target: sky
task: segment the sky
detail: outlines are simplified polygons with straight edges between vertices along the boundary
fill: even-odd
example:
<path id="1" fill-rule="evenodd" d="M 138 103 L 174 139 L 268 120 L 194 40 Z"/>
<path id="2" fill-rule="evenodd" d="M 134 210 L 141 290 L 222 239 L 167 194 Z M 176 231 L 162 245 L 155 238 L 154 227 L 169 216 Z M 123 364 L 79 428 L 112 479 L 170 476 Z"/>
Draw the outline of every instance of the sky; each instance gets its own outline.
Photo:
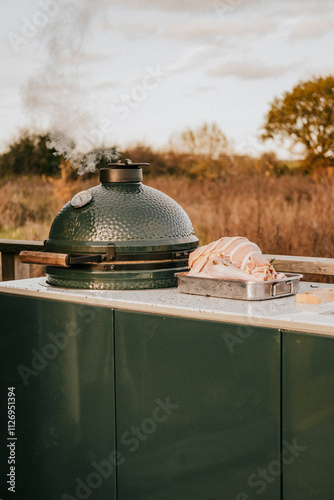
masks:
<path id="1" fill-rule="evenodd" d="M 0 99 L 0 152 L 25 129 L 34 132 L 50 131 L 58 152 L 87 151 L 117 145 L 120 149 L 141 142 L 157 148 L 167 145 L 171 136 L 190 128 L 197 129 L 205 123 L 217 123 L 236 152 L 257 155 L 266 150 L 275 150 L 282 159 L 289 156 L 287 150 L 270 141 L 264 145 L 257 139 L 273 98 L 291 89 L 301 80 L 334 74 L 334 0 L 148 0 L 22 0 L 14 0 L 0 4 L 1 62 Z"/>

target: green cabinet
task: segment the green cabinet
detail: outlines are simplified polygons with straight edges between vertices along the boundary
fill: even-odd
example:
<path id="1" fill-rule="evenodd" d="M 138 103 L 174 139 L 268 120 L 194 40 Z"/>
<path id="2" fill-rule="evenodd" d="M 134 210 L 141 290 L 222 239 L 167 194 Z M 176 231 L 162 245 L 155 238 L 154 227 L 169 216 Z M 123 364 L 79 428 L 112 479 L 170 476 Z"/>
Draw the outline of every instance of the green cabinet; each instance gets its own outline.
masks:
<path id="1" fill-rule="evenodd" d="M 0 497 L 22 500 L 250 500 L 257 497 L 267 500 L 308 500 L 333 498 L 334 484 L 332 469 L 334 458 L 334 341 L 328 337 L 257 327 L 143 313 L 14 295 L 0 294 L 1 329 L 0 372 L 0 470 L 7 479 L 0 484 Z M 14 455 L 15 494 L 9 492 L 11 459 Z M 15 426 L 10 419 L 15 410 Z"/>
<path id="2" fill-rule="evenodd" d="M 284 332 L 282 336 L 283 356 L 282 374 L 283 444 L 287 443 L 294 449 L 290 456 L 290 462 L 283 469 L 283 500 L 325 500 L 333 498 L 334 492 L 334 476 L 333 471 L 334 453 L 334 338 L 293 332 Z"/>
<path id="3" fill-rule="evenodd" d="M 0 396 L 0 432 L 1 436 L 0 467 L 3 479 L 10 471 L 15 481 L 15 493 L 8 491 L 9 484 L 1 480 L 0 498 L 13 498 L 19 500 L 71 500 L 79 498 L 90 498 L 96 500 L 112 500 L 116 498 L 115 464 L 118 458 L 115 454 L 115 426 L 113 328 L 113 313 L 108 309 L 56 301 L 42 300 L 10 295 L 1 295 L 0 302 L 1 331 Z M 15 428 L 10 423 L 10 435 L 8 428 L 8 390 L 14 386 L 15 401 L 10 397 L 10 410 L 15 406 Z M 11 457 L 16 461 L 10 465 Z"/>
<path id="4" fill-rule="evenodd" d="M 280 477 L 270 471 L 278 463 L 280 450 L 280 337 L 278 331 L 263 328 L 225 324 L 213 322 L 120 311 L 115 311 L 116 406 L 117 446 L 124 460 L 117 473 L 118 499 L 123 500 L 243 500 L 257 497 L 260 492 L 262 498 L 268 500 L 280 500 Z"/>

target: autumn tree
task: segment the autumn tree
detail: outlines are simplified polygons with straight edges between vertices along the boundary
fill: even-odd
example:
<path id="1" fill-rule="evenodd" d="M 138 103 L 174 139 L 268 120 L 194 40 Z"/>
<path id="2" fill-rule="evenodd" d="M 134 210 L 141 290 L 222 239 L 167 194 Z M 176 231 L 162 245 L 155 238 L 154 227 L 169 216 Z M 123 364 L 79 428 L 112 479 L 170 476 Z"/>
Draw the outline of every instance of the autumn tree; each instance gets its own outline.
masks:
<path id="1" fill-rule="evenodd" d="M 57 175 L 59 171 L 60 158 L 54 155 L 55 149 L 47 147 L 48 135 L 35 135 L 24 132 L 21 137 L 11 144 L 6 152 L 0 156 L 0 176 L 13 175 L 27 175 L 36 174 Z"/>
<path id="2" fill-rule="evenodd" d="M 292 145 L 301 145 L 304 151 L 304 156 L 308 165 L 314 164 L 334 165 L 334 76 L 329 76 L 325 78 L 320 77 L 300 82 L 289 92 L 285 92 L 281 98 L 276 97 L 271 104 L 261 136 L 262 140 L 278 138 L 283 143 L 288 139 Z"/>
<path id="3" fill-rule="evenodd" d="M 220 129 L 216 123 L 205 124 L 194 130 L 188 129 L 171 137 L 169 148 L 174 155 L 178 163 L 179 171 L 194 178 L 205 179 L 215 179 L 224 177 L 232 172 L 235 166 L 233 160 L 229 154 L 229 145 L 227 137 Z"/>
<path id="4" fill-rule="evenodd" d="M 201 155 L 216 159 L 222 154 L 226 153 L 228 146 L 228 141 L 224 133 L 221 131 L 216 123 L 208 124 L 206 123 L 195 130 L 189 129 L 173 136 L 170 141 L 170 147 L 174 149 L 177 152 L 192 155 Z"/>

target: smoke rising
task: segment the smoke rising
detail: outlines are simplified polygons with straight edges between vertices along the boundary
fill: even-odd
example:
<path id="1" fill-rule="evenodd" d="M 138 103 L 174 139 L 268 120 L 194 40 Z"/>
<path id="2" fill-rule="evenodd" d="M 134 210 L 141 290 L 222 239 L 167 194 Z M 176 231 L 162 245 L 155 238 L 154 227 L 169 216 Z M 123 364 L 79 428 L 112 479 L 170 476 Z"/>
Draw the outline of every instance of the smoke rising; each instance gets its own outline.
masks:
<path id="1" fill-rule="evenodd" d="M 69 1 L 62 0 L 56 17 L 50 18 L 42 33 L 37 34 L 47 47 L 47 54 L 38 71 L 21 87 L 21 92 L 24 110 L 29 118 L 30 126 L 48 133 L 50 138 L 48 146 L 53 148 L 76 168 L 80 174 L 89 171 L 94 171 L 96 164 L 100 159 L 105 158 L 111 161 L 116 160 L 114 153 L 104 147 L 103 141 L 104 137 L 103 128 L 99 119 L 99 106 L 88 94 L 87 89 L 83 84 L 83 79 L 87 80 L 87 74 L 83 72 L 80 62 L 85 60 L 85 44 L 91 35 L 94 20 L 102 7 L 102 3 L 87 0 Z"/>

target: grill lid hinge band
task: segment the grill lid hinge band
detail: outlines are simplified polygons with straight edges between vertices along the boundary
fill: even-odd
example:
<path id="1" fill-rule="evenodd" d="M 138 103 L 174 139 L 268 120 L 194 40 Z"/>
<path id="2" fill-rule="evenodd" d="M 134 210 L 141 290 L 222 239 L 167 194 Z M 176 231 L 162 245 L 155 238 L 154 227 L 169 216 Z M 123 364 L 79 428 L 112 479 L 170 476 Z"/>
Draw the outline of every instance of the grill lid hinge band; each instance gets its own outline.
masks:
<path id="1" fill-rule="evenodd" d="M 107 254 L 106 258 L 108 261 L 117 259 L 116 258 L 116 249 L 114 244 L 107 244 Z"/>

